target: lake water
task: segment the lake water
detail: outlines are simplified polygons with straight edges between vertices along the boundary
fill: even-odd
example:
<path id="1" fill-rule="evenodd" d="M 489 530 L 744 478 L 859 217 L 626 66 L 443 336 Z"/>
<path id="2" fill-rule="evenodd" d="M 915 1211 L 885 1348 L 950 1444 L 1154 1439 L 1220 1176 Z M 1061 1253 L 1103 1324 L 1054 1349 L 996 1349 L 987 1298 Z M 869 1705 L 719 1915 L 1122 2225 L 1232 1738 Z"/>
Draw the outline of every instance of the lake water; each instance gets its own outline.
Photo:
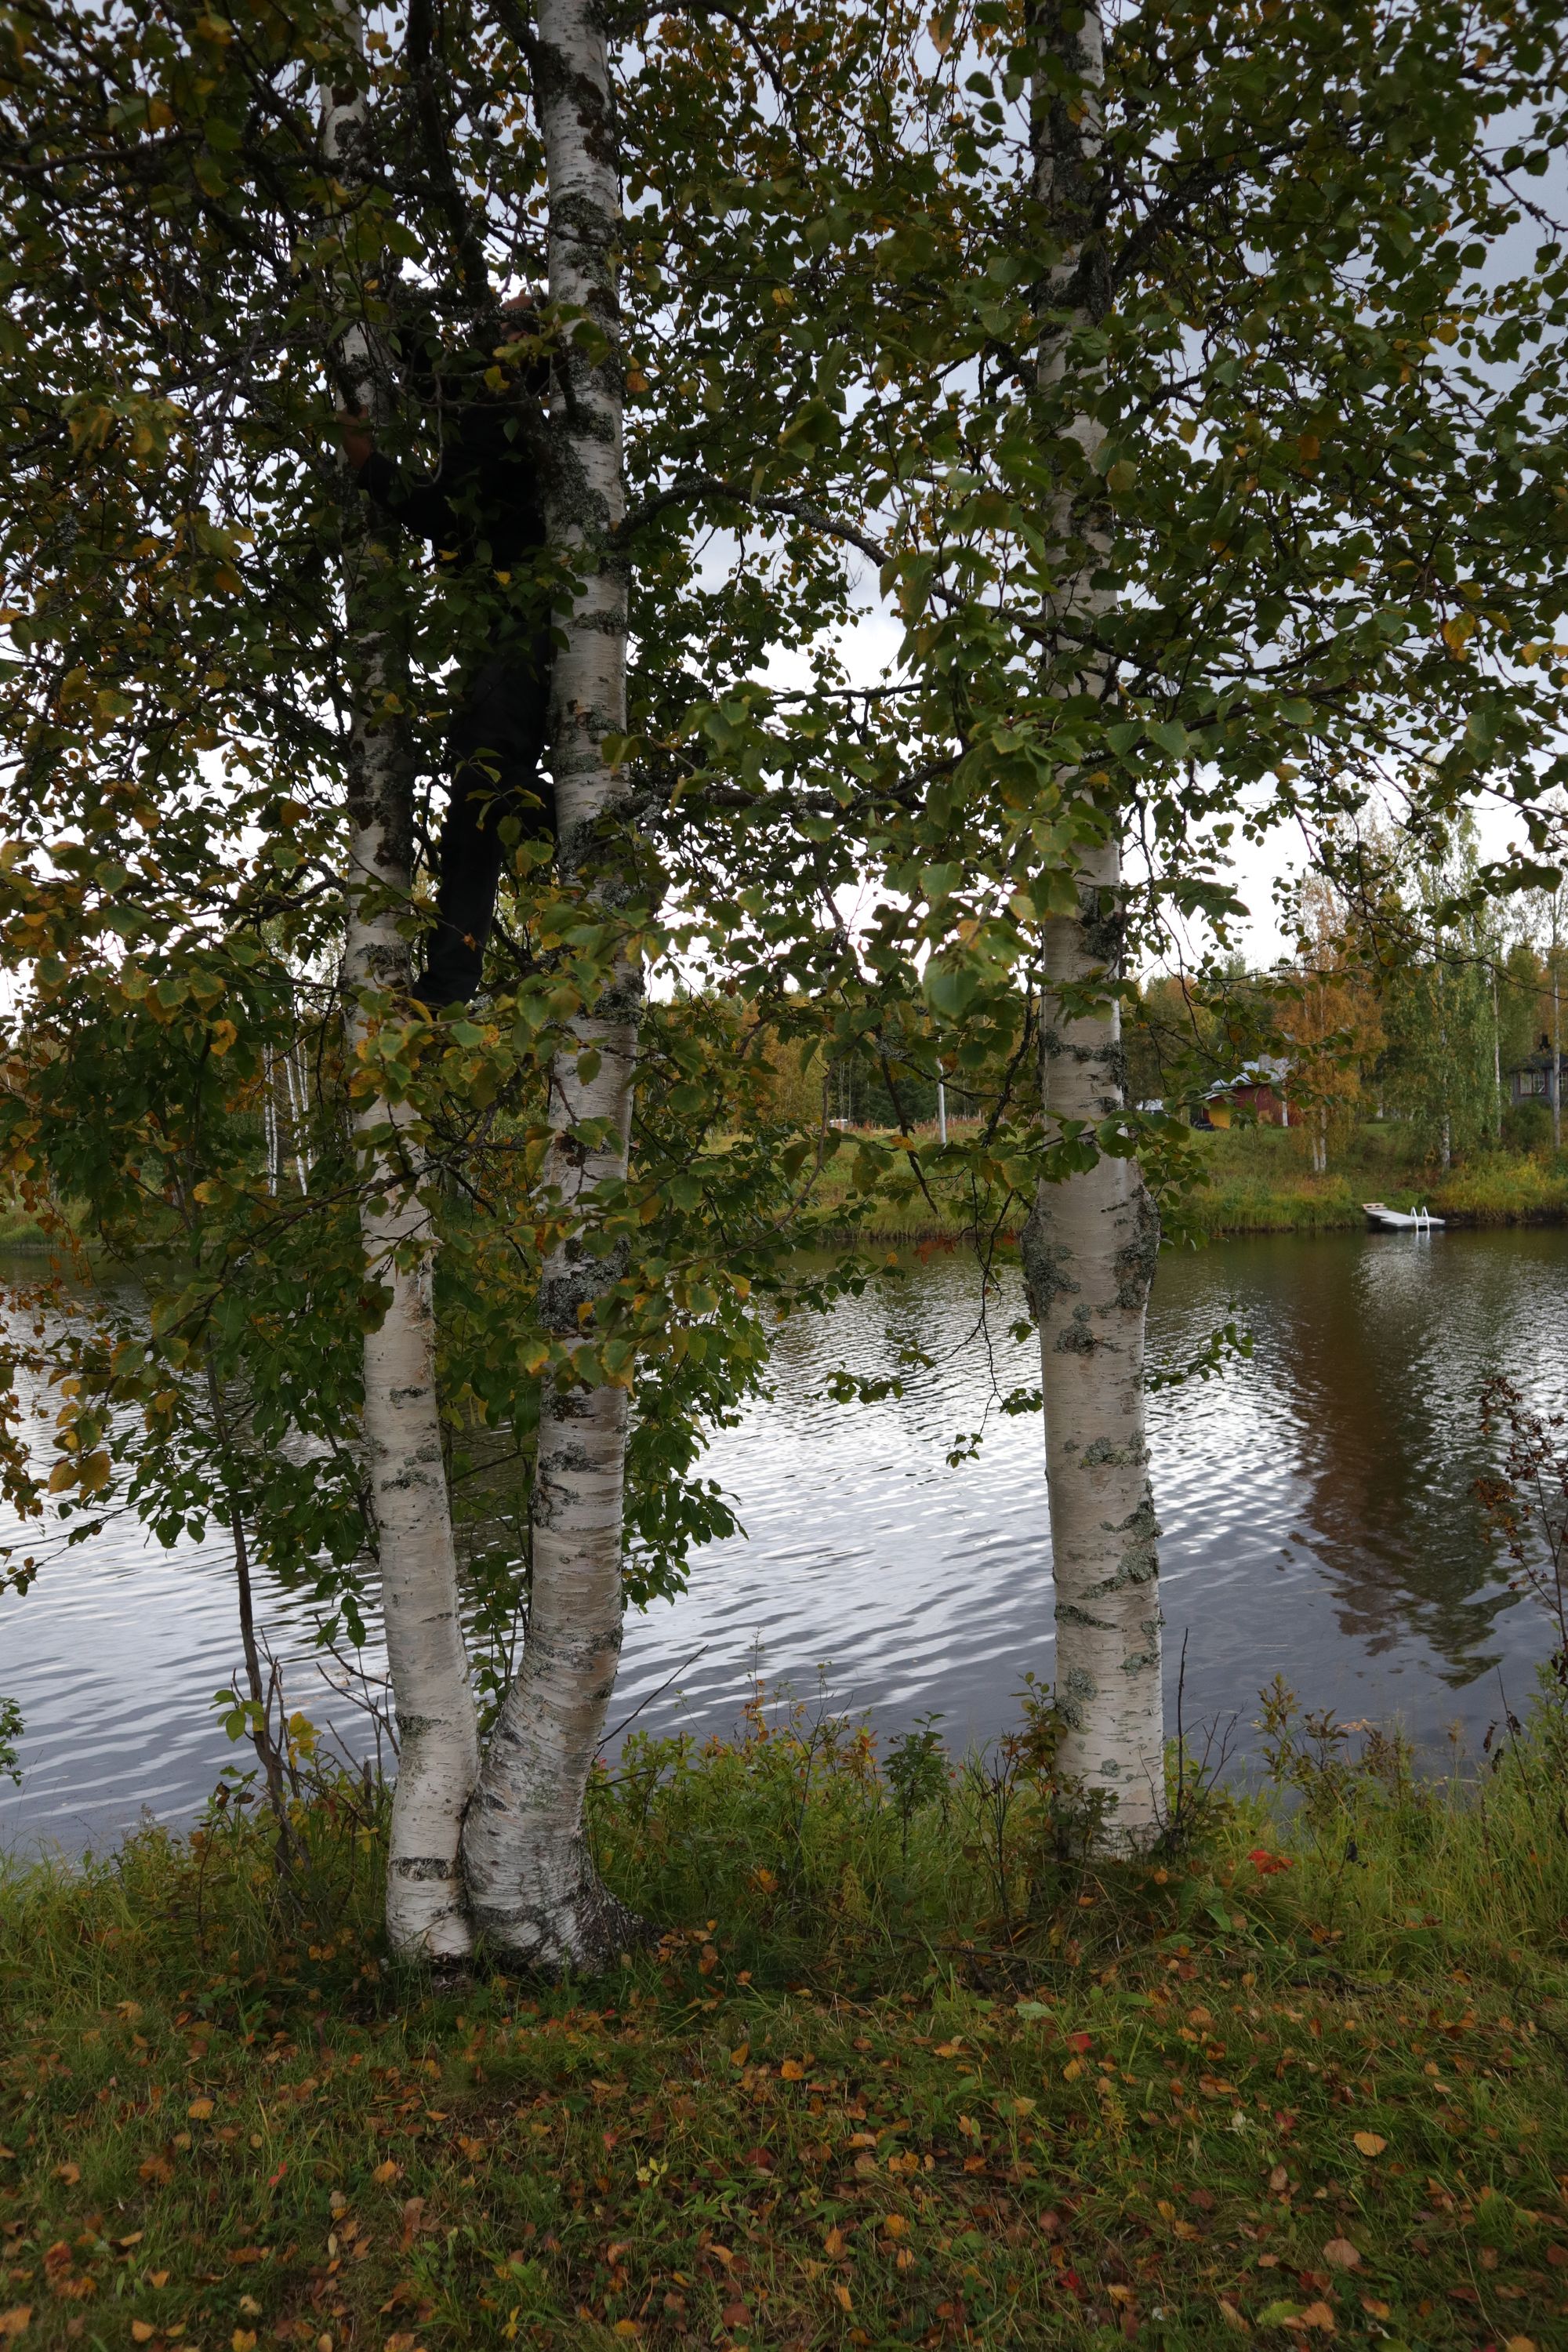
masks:
<path id="1" fill-rule="evenodd" d="M 1162 1260 L 1151 1318 L 1155 1356 L 1183 1362 L 1232 1314 L 1255 1339 L 1251 1360 L 1151 1400 L 1171 1680 L 1186 1637 L 1186 1721 L 1236 1720 L 1237 1753 L 1245 1755 L 1259 1687 L 1280 1671 L 1308 1705 L 1404 1724 L 1427 1751 L 1442 1751 L 1455 1725 L 1474 1747 L 1507 1701 L 1519 1710 L 1550 1644 L 1543 1615 L 1498 1576 L 1470 1492 L 1483 1461 L 1476 1400 L 1488 1375 L 1505 1371 L 1545 1405 L 1568 1404 L 1568 1232 L 1248 1239 Z M 936 1710 L 954 1744 L 992 1736 L 1010 1720 L 1024 1673 L 1052 1674 L 1050 1550 L 1037 1423 L 991 1415 L 977 1457 L 949 1467 L 952 1441 L 982 1425 L 990 1385 L 972 1263 L 939 1254 L 822 1319 L 800 1318 L 779 1336 L 772 1400 L 714 1441 L 708 1467 L 735 1499 L 746 1533 L 699 1554 L 686 1594 L 630 1621 L 613 1723 L 640 1707 L 643 1726 L 721 1728 L 731 1723 L 755 1660 L 766 1679 L 867 1712 L 884 1731 Z M 26 1597 L 0 1596 L 0 1688 L 24 1708 L 24 1786 L 0 1794 L 0 1844 L 100 1847 L 142 1814 L 186 1819 L 232 1754 L 208 1704 L 237 1657 L 228 1552 L 220 1541 L 162 1552 L 124 1524 L 50 1565 Z M 353 1711 L 315 1680 L 309 1605 L 274 1590 L 266 1614 L 298 1704 L 357 1733 Z M 864 1407 L 824 1401 L 831 1369 L 889 1372 L 910 1340 L 939 1360 L 899 1398 Z M 1008 1265 L 990 1318 L 995 1379 L 1002 1391 L 1033 1377 L 1033 1350 L 1006 1339 L 1018 1275 Z"/>

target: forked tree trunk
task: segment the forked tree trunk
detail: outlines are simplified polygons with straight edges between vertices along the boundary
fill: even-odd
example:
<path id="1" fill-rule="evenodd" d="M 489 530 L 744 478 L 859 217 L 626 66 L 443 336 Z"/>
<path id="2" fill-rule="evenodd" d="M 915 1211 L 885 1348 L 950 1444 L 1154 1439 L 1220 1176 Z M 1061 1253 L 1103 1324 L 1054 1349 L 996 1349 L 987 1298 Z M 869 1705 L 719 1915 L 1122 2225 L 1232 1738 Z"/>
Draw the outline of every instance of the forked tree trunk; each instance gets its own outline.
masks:
<path id="1" fill-rule="evenodd" d="M 389 1940 L 395 1955 L 440 1966 L 462 1960 L 472 1948 L 461 1888 L 460 1827 L 478 1772 L 477 1720 L 466 1655 L 437 1402 L 432 1285 L 435 1234 L 421 1188 L 428 1177 L 408 1108 L 373 1090 L 355 1108 L 362 1242 L 367 1276 L 387 1295 L 384 1317 L 363 1339 L 363 1432 L 374 1513 L 389 1669 L 400 1737 L 392 1815 L 386 1901 Z M 363 540 L 352 549 L 344 578 L 353 726 L 347 791 L 350 824 L 343 984 L 352 1067 L 373 1025 L 378 996 L 406 996 L 411 980 L 409 943 L 400 931 L 413 884 L 413 771 L 395 708 L 401 678 L 388 570 Z M 363 108 L 356 101 L 329 110 L 323 142 L 345 184 L 353 185 Z M 338 346 L 347 372 L 358 379 L 359 405 L 374 418 L 384 405 L 369 339 L 354 325 Z"/>
<path id="2" fill-rule="evenodd" d="M 1088 1801 L 1095 1843 L 1112 1851 L 1146 1844 L 1163 1811 L 1161 1632 L 1155 1522 L 1145 1429 L 1143 1375 L 1146 1308 L 1159 1240 L 1158 1216 L 1135 1160 L 1101 1156 L 1089 1171 L 1040 1186 L 1024 1235 L 1024 1272 L 1041 1335 L 1045 1433 L 1056 1595 L 1057 1699 L 1064 1727 L 1059 1764 Z M 1060 396 L 1084 362 L 1068 352 L 1073 332 L 1105 315 L 1109 278 L 1096 234 L 1103 63 L 1101 22 L 1094 1 L 1048 0 L 1033 20 L 1041 59 L 1035 97 L 1036 184 L 1059 257 L 1046 299 L 1058 319 L 1041 349 L 1041 387 Z M 1047 1139 L 1068 1119 L 1094 1125 L 1127 1107 L 1119 1001 L 1105 987 L 1121 975 L 1122 887 L 1120 811 L 1087 782 L 1074 782 L 1089 832 L 1100 837 L 1079 860 L 1077 915 L 1046 923 L 1041 1034 L 1041 1088 Z M 1056 682 L 1060 690 L 1108 694 L 1109 671 L 1089 640 L 1107 599 L 1092 578 L 1105 559 L 1107 534 L 1095 463 L 1105 437 L 1086 399 L 1067 427 L 1088 463 L 1079 480 L 1066 480 L 1046 520 L 1055 574 Z M 1058 59 L 1078 84 L 1064 92 L 1050 73 Z"/>
<path id="3" fill-rule="evenodd" d="M 520 1962 L 547 1969 L 603 1965 L 638 1934 L 638 1925 L 598 1882 L 583 1832 L 584 1792 L 617 1671 L 622 1629 L 623 1493 L 629 1394 L 617 1385 L 556 1385 L 547 1374 L 541 1403 L 532 1517 L 531 1598 L 522 1664 L 497 1719 L 464 1837 L 465 1867 L 475 1924 L 492 1946 Z M 552 672 L 552 741 L 562 879 L 582 870 L 598 820 L 623 790 L 602 746 L 625 729 L 626 604 L 624 571 L 607 544 L 622 516 L 622 361 L 615 259 L 621 231 L 616 131 L 602 14 L 591 0 L 540 0 L 537 79 L 548 174 L 551 299 L 568 316 L 584 311 L 604 342 L 574 341 L 563 356 L 545 504 L 550 543 L 572 561 L 580 586 L 563 621 Z M 629 961 L 597 1002 L 574 1020 L 570 1041 L 552 1066 L 545 1211 L 564 1228 L 543 1268 L 541 1313 L 549 1330 L 569 1344 L 593 1337 L 593 1303 L 616 1276 L 616 1262 L 591 1257 L 571 1228 L 601 1183 L 626 1175 L 641 991 Z M 594 879 L 602 904 L 615 900 L 614 876 Z"/>

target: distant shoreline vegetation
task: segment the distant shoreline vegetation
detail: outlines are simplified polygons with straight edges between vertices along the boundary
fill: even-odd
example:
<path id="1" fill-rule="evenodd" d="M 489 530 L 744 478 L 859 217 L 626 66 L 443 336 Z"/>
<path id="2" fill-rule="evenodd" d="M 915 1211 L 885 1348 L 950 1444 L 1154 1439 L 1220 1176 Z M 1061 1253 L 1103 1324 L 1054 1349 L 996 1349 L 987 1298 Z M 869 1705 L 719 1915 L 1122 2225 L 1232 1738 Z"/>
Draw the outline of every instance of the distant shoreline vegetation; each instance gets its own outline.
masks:
<path id="1" fill-rule="evenodd" d="M 1352 1130 L 1326 1175 L 1311 1171 L 1302 1133 L 1258 1125 L 1194 1136 L 1210 1180 L 1182 1202 L 1182 1230 L 1202 1240 L 1256 1234 L 1356 1230 L 1363 1226 L 1363 1202 L 1380 1198 L 1400 1207 L 1421 1203 L 1452 1224 L 1478 1228 L 1568 1223 L 1568 1155 L 1536 1154 L 1503 1148 L 1476 1152 L 1445 1171 L 1425 1160 L 1413 1135 L 1398 1122 L 1369 1121 Z M 961 1239 L 976 1229 L 1005 1243 L 1015 1239 L 1027 1208 L 1023 1202 L 973 1197 L 967 1183 L 947 1185 L 928 1171 L 937 1214 L 921 1200 L 883 1202 L 875 1193 L 855 1219 L 858 1233 L 865 1240 L 912 1244 Z M 849 1152 L 823 1169 L 817 1202 L 858 1198 Z"/>
<path id="2" fill-rule="evenodd" d="M 1500 1148 L 1474 1152 L 1446 1171 L 1424 1158 L 1416 1139 L 1401 1121 L 1366 1121 L 1345 1137 L 1327 1174 L 1311 1171 L 1304 1133 L 1259 1124 L 1194 1135 L 1210 1179 L 1182 1203 L 1181 1230 L 1201 1240 L 1288 1233 L 1314 1234 L 1361 1229 L 1366 1199 L 1384 1199 L 1395 1206 L 1425 1205 L 1453 1226 L 1482 1228 L 1568 1223 L 1568 1155 Z M 957 1182 L 928 1170 L 931 1199 L 895 1199 L 857 1184 L 851 1148 L 826 1160 L 812 1191 L 817 1212 L 841 1201 L 858 1239 L 880 1244 L 959 1243 L 979 1233 L 1005 1246 L 1015 1243 L 1027 1206 L 1018 1199 L 972 1192 L 968 1174 Z M 30 1252 L 51 1246 L 37 1220 L 17 1207 L 0 1213 L 0 1251 Z M 892 1129 L 868 1127 L 842 1129 L 845 1145 L 863 1137 L 891 1141 Z M 954 1140 L 967 1139 L 978 1122 L 956 1118 L 950 1123 Z"/>

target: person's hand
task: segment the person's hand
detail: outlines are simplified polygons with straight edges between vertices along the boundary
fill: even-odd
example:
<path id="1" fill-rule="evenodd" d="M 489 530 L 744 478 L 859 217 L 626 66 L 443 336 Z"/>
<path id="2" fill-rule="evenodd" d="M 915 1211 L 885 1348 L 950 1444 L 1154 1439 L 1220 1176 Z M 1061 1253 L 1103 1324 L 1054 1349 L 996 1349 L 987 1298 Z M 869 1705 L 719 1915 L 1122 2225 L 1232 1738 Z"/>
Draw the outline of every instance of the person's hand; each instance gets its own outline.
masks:
<path id="1" fill-rule="evenodd" d="M 373 431 L 361 410 L 345 409 L 338 412 L 337 419 L 342 448 L 351 470 L 357 474 L 372 456 L 374 446 Z"/>

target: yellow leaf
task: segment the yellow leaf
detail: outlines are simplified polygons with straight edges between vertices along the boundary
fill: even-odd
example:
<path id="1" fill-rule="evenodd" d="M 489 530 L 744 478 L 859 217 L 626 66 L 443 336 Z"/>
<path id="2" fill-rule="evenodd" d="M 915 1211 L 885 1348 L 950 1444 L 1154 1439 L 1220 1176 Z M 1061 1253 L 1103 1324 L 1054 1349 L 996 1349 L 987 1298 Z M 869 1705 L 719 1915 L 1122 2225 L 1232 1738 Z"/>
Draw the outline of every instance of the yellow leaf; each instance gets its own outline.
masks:
<path id="1" fill-rule="evenodd" d="M 237 1038 L 237 1030 L 235 1024 L 226 1018 L 215 1024 L 210 1034 L 212 1052 L 216 1057 L 220 1057 L 226 1054 Z"/>
<path id="2" fill-rule="evenodd" d="M 233 2332 L 231 2339 L 232 2352 L 254 2352 L 257 2342 L 256 2331 L 237 2327 Z"/>
<path id="3" fill-rule="evenodd" d="M 188 2105 L 187 2115 L 192 2120 L 205 2120 L 210 2118 L 214 2112 L 214 2101 L 210 2098 L 203 2096 L 193 2101 Z"/>
<path id="4" fill-rule="evenodd" d="M 167 2283 L 170 2274 L 167 2270 L 160 2270 L 149 2273 L 150 2281 L 154 2289 L 162 2289 Z"/>
<path id="5" fill-rule="evenodd" d="M 150 2340 L 156 2331 L 153 2324 L 143 2320 L 132 2320 L 131 2327 L 131 2331 L 133 2340 L 138 2343 L 145 2343 Z"/>
<path id="6" fill-rule="evenodd" d="M 837 2298 L 844 2311 L 852 2313 L 853 2305 L 851 2293 L 848 2287 L 842 2284 L 837 2284 L 834 2291 Z"/>
<path id="7" fill-rule="evenodd" d="M 400 2167 L 395 2160 L 388 2158 L 375 2168 L 372 2176 L 374 2181 L 384 2184 L 393 2181 L 399 2176 Z"/>
<path id="8" fill-rule="evenodd" d="M 1532 2339 L 1523 2335 L 1515 2335 L 1505 2339 L 1504 2352 L 1536 2352 L 1536 2347 Z"/>
<path id="9" fill-rule="evenodd" d="M 1222 2297 L 1219 2301 L 1220 2314 L 1228 2326 L 1244 2334 L 1251 2334 L 1250 2326 L 1236 2305 Z"/>
<path id="10" fill-rule="evenodd" d="M 32 2316 L 32 2305 L 20 2305 L 0 2311 L 0 2337 L 11 2340 L 20 2336 L 28 2326 Z"/>
<path id="11" fill-rule="evenodd" d="M 1353 2136 L 1353 2144 L 1360 2154 L 1369 2159 L 1377 2158 L 1385 2150 L 1387 2144 L 1386 2139 L 1372 2131 L 1357 2131 Z"/>
<path id="12" fill-rule="evenodd" d="M 1327 2303 L 1320 2300 L 1307 2305 L 1299 2315 L 1298 2326 L 1332 2335 L 1335 2331 L 1335 2323 L 1332 2310 Z"/>
<path id="13" fill-rule="evenodd" d="M 782 2079 L 792 2081 L 799 2081 L 805 2079 L 805 2068 L 795 2060 L 785 2060 L 779 2068 Z"/>
<path id="14" fill-rule="evenodd" d="M 731 2063 L 737 2066 L 744 2064 L 750 2053 L 749 2043 L 744 2042 L 730 2053 Z"/>
<path id="15" fill-rule="evenodd" d="M 68 2186 L 75 2185 L 80 2179 L 80 2167 L 73 2162 L 62 2162 L 55 2167 L 55 2176 Z"/>
<path id="16" fill-rule="evenodd" d="M 1362 2256 L 1352 2242 L 1342 2237 L 1335 2237 L 1327 2242 L 1323 2248 L 1323 2260 L 1333 2270 L 1353 2270 L 1361 2264 Z"/>
<path id="17" fill-rule="evenodd" d="M 1441 631 L 1442 637 L 1451 653 L 1463 659 L 1466 646 L 1475 632 L 1476 624 L 1472 615 L 1464 613 L 1444 623 Z"/>

